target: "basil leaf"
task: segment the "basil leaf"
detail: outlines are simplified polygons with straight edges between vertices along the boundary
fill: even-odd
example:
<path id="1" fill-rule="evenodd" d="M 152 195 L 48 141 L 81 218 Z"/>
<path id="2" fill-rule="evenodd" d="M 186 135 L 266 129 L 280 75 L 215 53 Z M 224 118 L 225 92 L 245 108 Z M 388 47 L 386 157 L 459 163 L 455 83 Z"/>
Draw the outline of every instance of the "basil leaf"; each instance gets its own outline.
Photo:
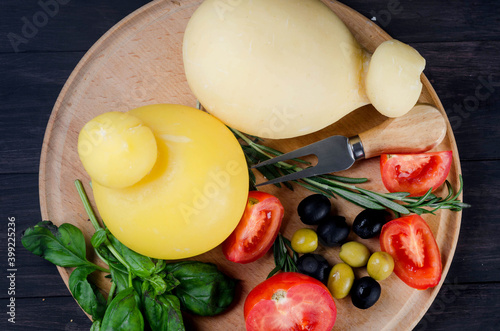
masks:
<path id="1" fill-rule="evenodd" d="M 167 285 L 166 283 L 160 275 L 156 274 L 154 274 L 154 275 L 146 279 L 146 282 L 151 285 L 153 289 L 154 297 L 155 297 L 164 293 L 167 289 Z"/>
<path id="2" fill-rule="evenodd" d="M 173 274 L 169 273 L 165 274 L 167 275 L 162 275 L 165 282 L 167 286 L 166 291 L 166 292 L 170 292 L 176 287 L 180 284 L 180 281 L 173 276 Z"/>
<path id="3" fill-rule="evenodd" d="M 106 310 L 104 317 L 101 324 L 101 331 L 135 331 L 144 330 L 144 319 L 140 310 L 140 306 L 137 294 L 133 287 L 130 287 L 120 292 L 119 292 L 111 302 Z"/>
<path id="4" fill-rule="evenodd" d="M 69 278 L 69 289 L 83 310 L 92 316 L 93 320 L 101 319 L 104 315 L 106 308 L 106 301 L 95 285 L 91 284 L 87 279 L 90 274 L 96 270 L 94 267 L 84 266 L 75 269 L 71 274 Z"/>
<path id="5" fill-rule="evenodd" d="M 158 299 L 163 303 L 164 311 L 167 310 L 167 330 L 180 331 L 185 330 L 182 316 L 180 306 L 180 300 L 176 296 L 172 295 L 163 295 Z"/>
<path id="6" fill-rule="evenodd" d="M 160 295 L 155 298 L 147 291 L 145 291 L 143 296 L 145 316 L 152 330 L 159 331 L 185 331 L 182 315 L 180 309 L 180 302 L 178 298 L 173 295 L 167 294 Z"/>
<path id="7" fill-rule="evenodd" d="M 26 229 L 22 237 L 22 244 L 26 249 L 34 254 L 42 257 L 54 264 L 63 267 L 71 267 L 88 266 L 92 265 L 86 258 L 86 251 L 85 240 L 81 230 L 71 224 L 66 223 L 62 224 L 59 228 L 49 221 L 43 221 L 32 227 Z"/>
<path id="8" fill-rule="evenodd" d="M 125 266 L 116 259 L 116 258 L 105 245 L 102 245 L 95 249 L 98 254 L 98 255 L 108 266 L 113 267 L 119 271 L 120 271 L 125 274 L 129 274 Z"/>
<path id="9" fill-rule="evenodd" d="M 147 282 L 143 282 L 140 278 L 134 278 L 132 281 L 133 288 L 134 288 L 140 303 L 140 308 L 142 309 L 144 304 L 143 302 L 143 298 L 142 294 L 141 296 L 137 295 L 144 292 L 143 285 Z"/>
<path id="10" fill-rule="evenodd" d="M 109 250 L 104 244 L 95 249 L 99 257 L 107 263 L 109 267 L 110 273 L 107 277 L 111 279 L 116 285 L 116 291 L 118 292 L 123 290 L 129 287 L 128 280 L 128 272 L 125 266 L 119 262 L 113 254 Z"/>
<path id="11" fill-rule="evenodd" d="M 167 264 L 165 270 L 173 275 L 181 283 L 173 290 L 173 294 L 178 297 L 184 309 L 198 315 L 205 316 L 210 316 L 218 314 L 224 311 L 232 302 L 234 298 L 236 285 L 237 281 L 220 272 L 214 264 L 192 261 L 184 261 L 176 263 Z"/>
<path id="12" fill-rule="evenodd" d="M 166 265 L 166 264 L 165 260 L 158 260 L 155 265 L 155 268 L 154 273 L 159 273 L 163 271 Z"/>
<path id="13" fill-rule="evenodd" d="M 142 287 L 143 292 L 147 291 L 151 293 L 154 299 L 157 296 L 167 292 L 168 293 L 170 292 L 181 283 L 170 273 L 166 274 L 163 271 L 162 273 L 153 275 L 144 280 Z"/>
<path id="14" fill-rule="evenodd" d="M 112 281 L 116 284 L 116 292 L 120 292 L 124 290 L 129 287 L 128 280 L 128 274 L 126 270 L 125 269 L 125 273 L 119 269 L 116 268 L 114 264 L 109 264 Z"/>
<path id="15" fill-rule="evenodd" d="M 112 245 L 129 265 L 133 274 L 142 278 L 146 278 L 153 274 L 155 269 L 155 265 L 150 258 L 135 252 L 124 245 L 117 239 L 112 235 L 108 233 L 108 239 Z"/>
<path id="16" fill-rule="evenodd" d="M 112 263 L 118 264 L 122 265 L 121 264 L 116 258 L 109 250 L 106 246 L 102 245 L 104 246 L 100 246 L 95 249 L 97 252 L 100 258 L 104 260 L 108 265 Z M 126 273 L 126 269 L 123 265 L 123 269 L 125 270 Z"/>
<path id="17" fill-rule="evenodd" d="M 101 329 L 101 320 L 95 320 L 92 325 L 90 329 L 90 331 L 100 331 Z"/>
<path id="18" fill-rule="evenodd" d="M 94 248 L 97 248 L 103 244 L 107 239 L 107 234 L 105 230 L 101 228 L 99 228 L 94 234 L 91 239 L 91 243 Z"/>

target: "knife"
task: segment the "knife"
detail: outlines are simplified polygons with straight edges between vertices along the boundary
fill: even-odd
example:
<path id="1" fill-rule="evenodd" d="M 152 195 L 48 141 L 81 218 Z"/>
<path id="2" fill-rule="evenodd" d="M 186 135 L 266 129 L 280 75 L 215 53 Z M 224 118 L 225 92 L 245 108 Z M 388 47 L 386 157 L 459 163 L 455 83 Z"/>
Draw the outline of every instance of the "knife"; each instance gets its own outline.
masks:
<path id="1" fill-rule="evenodd" d="M 315 166 L 262 183 L 256 186 L 272 184 L 345 170 L 351 167 L 357 160 L 391 153 L 406 154 L 425 152 L 435 147 L 444 139 L 447 129 L 446 122 L 439 110 L 432 106 L 424 104 L 420 104 L 411 109 L 406 115 L 396 118 L 387 119 L 382 124 L 350 138 L 338 135 L 329 137 L 325 139 L 260 163 L 251 167 L 257 168 L 279 162 L 311 155 L 315 155 L 319 161 Z"/>

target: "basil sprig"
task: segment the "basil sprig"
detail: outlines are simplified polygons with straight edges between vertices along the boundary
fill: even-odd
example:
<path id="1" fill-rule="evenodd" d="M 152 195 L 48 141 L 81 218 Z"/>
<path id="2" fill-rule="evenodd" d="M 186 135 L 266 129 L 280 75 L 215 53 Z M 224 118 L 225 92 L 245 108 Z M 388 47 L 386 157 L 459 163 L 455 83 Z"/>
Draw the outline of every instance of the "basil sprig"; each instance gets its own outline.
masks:
<path id="1" fill-rule="evenodd" d="M 134 251 L 124 245 L 105 228 L 101 227 L 94 213 L 81 182 L 77 180 L 75 184 L 91 222 L 96 231 L 90 241 L 96 253 L 108 268 L 93 263 L 87 260 L 85 239 L 81 230 L 71 224 L 65 223 L 58 227 L 48 221 L 43 221 L 25 231 L 22 238 L 22 244 L 26 249 L 58 266 L 76 268 L 69 277 L 69 289 L 83 310 L 92 316 L 93 322 L 91 329 L 95 331 L 110 330 L 142 330 L 146 329 L 166 331 L 180 331 L 185 330 L 181 312 L 182 309 L 198 315 L 209 316 L 221 313 L 231 304 L 234 298 L 236 281 L 219 271 L 215 265 L 196 261 L 168 263 L 162 260 L 155 260 Z M 105 272 L 112 282 L 107 301 L 95 285 L 89 281 L 90 275 L 96 271 Z"/>

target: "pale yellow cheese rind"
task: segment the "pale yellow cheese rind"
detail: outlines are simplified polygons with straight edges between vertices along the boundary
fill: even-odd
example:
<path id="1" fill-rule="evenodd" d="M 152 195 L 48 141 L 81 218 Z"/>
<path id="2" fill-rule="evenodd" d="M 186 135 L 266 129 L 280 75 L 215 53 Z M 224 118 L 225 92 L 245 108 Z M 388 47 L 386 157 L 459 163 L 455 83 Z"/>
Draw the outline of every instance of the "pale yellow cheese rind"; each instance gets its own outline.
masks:
<path id="1" fill-rule="evenodd" d="M 398 117 L 404 115 L 415 106 L 421 93 L 422 85 L 420 77 L 425 67 L 426 61 L 415 49 L 408 45 L 396 40 L 390 40 L 383 43 L 377 48 L 372 56 L 365 82 L 367 95 L 375 108 L 384 115 L 391 117 Z"/>
<path id="2" fill-rule="evenodd" d="M 205 0 L 195 12 L 189 22 L 184 37 L 183 52 L 186 77 L 193 92 L 207 110 L 229 126 L 250 134 L 268 138 L 289 138 L 314 132 L 338 120 L 353 110 L 368 103 L 362 84 L 363 51 L 342 21 L 320 0 L 235 0 L 231 1 Z"/>

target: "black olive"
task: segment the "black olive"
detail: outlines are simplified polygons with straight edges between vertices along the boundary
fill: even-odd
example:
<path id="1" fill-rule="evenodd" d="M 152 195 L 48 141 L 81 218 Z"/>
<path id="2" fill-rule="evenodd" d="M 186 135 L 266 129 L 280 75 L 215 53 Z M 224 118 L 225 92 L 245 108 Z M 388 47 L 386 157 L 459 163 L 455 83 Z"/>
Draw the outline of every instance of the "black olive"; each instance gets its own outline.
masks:
<path id="1" fill-rule="evenodd" d="M 384 210 L 365 209 L 359 214 L 358 214 L 353 223 L 353 232 L 363 239 L 367 239 L 375 237 L 379 235 L 384 224 L 391 220 L 391 215 L 388 211 Z"/>
<path id="2" fill-rule="evenodd" d="M 381 292 L 381 286 L 377 281 L 370 277 L 366 276 L 355 280 L 351 289 L 351 296 L 352 302 L 354 306 L 360 309 L 365 309 L 369 308 L 375 304 L 378 300 L 380 296 Z"/>
<path id="3" fill-rule="evenodd" d="M 319 225 L 316 232 L 319 240 L 322 245 L 330 247 L 340 245 L 346 241 L 350 231 L 349 225 L 346 222 L 345 217 L 339 216 L 330 216 Z"/>
<path id="4" fill-rule="evenodd" d="M 322 256 L 318 254 L 313 254 L 309 253 L 301 256 L 297 261 L 297 267 L 299 272 L 306 275 L 310 276 L 326 284 L 329 274 L 330 266 L 327 260 Z"/>
<path id="5" fill-rule="evenodd" d="M 317 225 L 321 223 L 323 219 L 329 215 L 331 208 L 331 204 L 329 199 L 325 196 L 321 194 L 315 194 L 307 197 L 300 202 L 297 209 L 299 217 L 304 224 L 311 225 Z"/>

